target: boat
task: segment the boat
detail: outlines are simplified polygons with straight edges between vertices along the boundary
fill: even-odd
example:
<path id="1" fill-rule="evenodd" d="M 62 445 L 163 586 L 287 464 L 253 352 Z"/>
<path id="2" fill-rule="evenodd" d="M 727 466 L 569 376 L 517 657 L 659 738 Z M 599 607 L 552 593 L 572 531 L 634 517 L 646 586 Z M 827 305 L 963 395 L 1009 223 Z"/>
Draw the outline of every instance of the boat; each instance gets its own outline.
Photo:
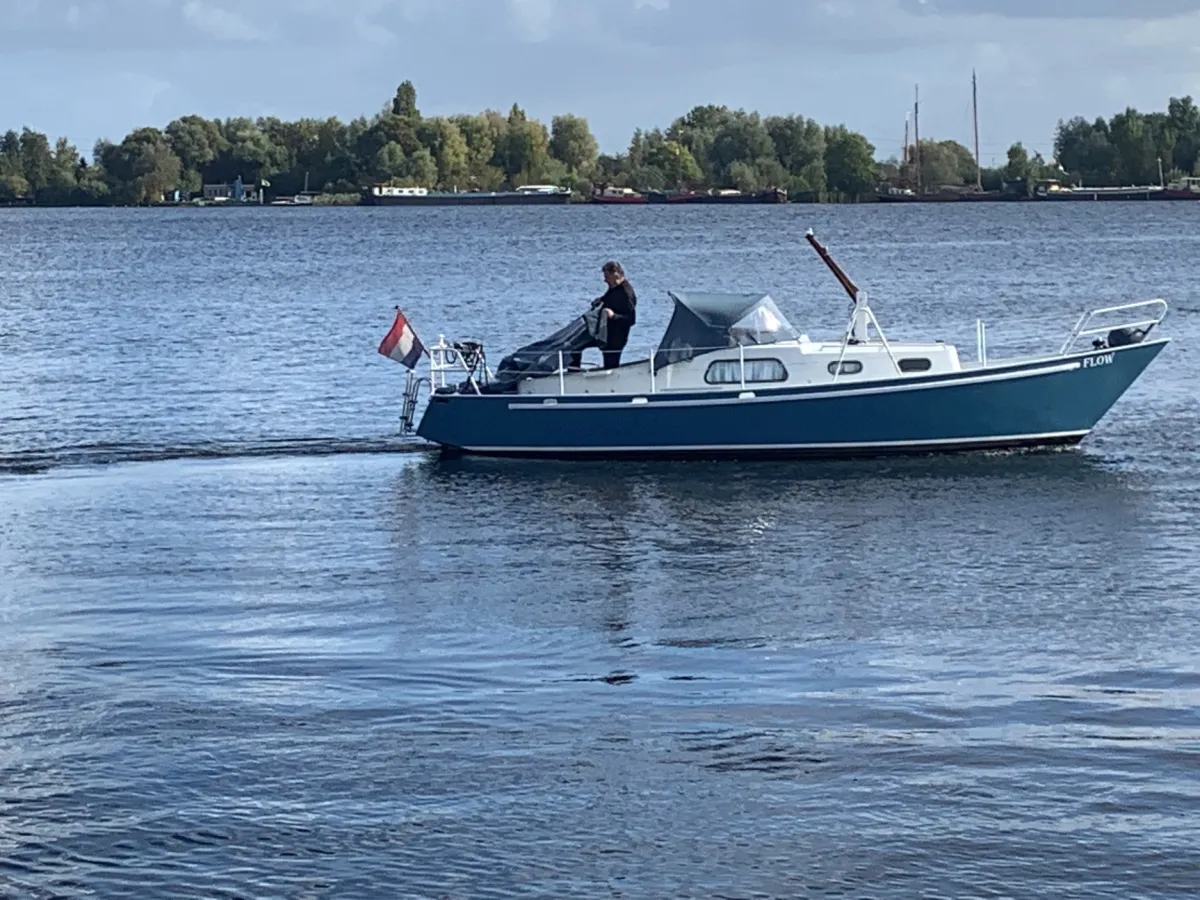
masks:
<path id="1" fill-rule="evenodd" d="M 289 197 L 280 197 L 270 201 L 269 206 L 314 206 L 314 197 L 310 194 L 299 193 Z"/>
<path id="2" fill-rule="evenodd" d="M 649 191 L 645 199 L 650 203 L 699 204 L 748 204 L 786 203 L 788 199 L 787 190 L 780 188 L 773 188 L 765 190 L 746 193 L 733 189 L 720 189 L 702 192 L 688 191 Z"/>
<path id="3" fill-rule="evenodd" d="M 644 204 L 648 202 L 646 195 L 627 187 L 606 186 L 601 190 L 595 191 L 589 199 L 592 204 L 622 205 L 627 204 Z"/>
<path id="4" fill-rule="evenodd" d="M 1200 200 L 1200 177 L 1187 176 L 1168 184 L 1156 199 L 1171 200 L 1182 200 L 1189 201 Z"/>
<path id="5" fill-rule="evenodd" d="M 698 202 L 706 204 L 753 204 L 786 203 L 788 198 L 787 191 L 782 188 L 770 188 L 762 191 L 743 192 L 735 189 L 720 189 L 712 191 L 702 197 Z"/>
<path id="6" fill-rule="evenodd" d="M 428 348 L 429 376 L 408 372 L 401 416 L 401 430 L 410 435 L 422 385 L 429 389 L 428 400 L 415 433 L 448 455 L 559 458 L 826 458 L 1067 446 L 1080 443 L 1170 341 L 1155 331 L 1168 312 L 1164 299 L 1146 300 L 1084 311 L 1059 346 L 1040 355 L 997 359 L 988 357 L 986 326 L 978 322 L 975 359 L 965 359 L 956 346 L 938 340 L 904 341 L 887 339 L 867 299 L 810 231 L 805 236 L 851 298 L 850 319 L 841 337 L 819 341 L 795 330 L 768 293 L 669 292 L 674 311 L 657 347 L 645 357 L 608 369 L 571 366 L 571 354 L 603 344 L 605 319 L 592 309 L 555 333 L 505 356 L 492 371 L 481 341 L 438 342 Z"/>
<path id="7" fill-rule="evenodd" d="M 1038 181 L 1034 186 L 1031 197 L 1034 201 L 1053 201 L 1057 202 L 1084 201 L 1142 201 L 1163 199 L 1167 196 L 1162 186 L 1151 185 L 1139 186 L 1091 187 L 1064 185 L 1061 181 L 1054 179 Z"/>
<path id="8" fill-rule="evenodd" d="M 433 191 L 423 187 L 401 187 L 377 183 L 363 194 L 361 205 L 538 205 L 565 204 L 570 201 L 570 190 L 556 185 L 522 185 L 510 191 Z"/>

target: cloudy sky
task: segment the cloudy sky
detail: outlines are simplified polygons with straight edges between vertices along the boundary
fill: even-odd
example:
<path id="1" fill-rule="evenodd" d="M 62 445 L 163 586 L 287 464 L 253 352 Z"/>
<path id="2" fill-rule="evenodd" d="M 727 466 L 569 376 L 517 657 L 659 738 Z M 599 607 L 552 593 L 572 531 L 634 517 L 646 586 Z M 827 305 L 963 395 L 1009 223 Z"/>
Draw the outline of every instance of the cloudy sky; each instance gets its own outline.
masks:
<path id="1" fill-rule="evenodd" d="M 88 152 L 97 137 L 118 139 L 137 125 L 162 125 L 182 114 L 352 117 L 377 111 L 406 77 L 414 81 L 424 115 L 506 109 L 515 101 L 546 122 L 558 111 L 587 116 L 605 152 L 624 149 L 634 127 L 663 126 L 695 104 L 714 102 L 770 113 L 799 112 L 826 124 L 841 122 L 868 135 L 881 158 L 898 153 L 915 84 L 920 84 L 922 136 L 971 142 L 971 69 L 979 76 L 982 157 L 987 165 L 1017 139 L 1048 154 L 1059 117 L 1108 115 L 1122 108 L 1163 109 L 1170 95 L 1200 95 L 1200 0 L 0 0 L 0 129 L 27 125 L 55 136 L 66 135 Z"/>

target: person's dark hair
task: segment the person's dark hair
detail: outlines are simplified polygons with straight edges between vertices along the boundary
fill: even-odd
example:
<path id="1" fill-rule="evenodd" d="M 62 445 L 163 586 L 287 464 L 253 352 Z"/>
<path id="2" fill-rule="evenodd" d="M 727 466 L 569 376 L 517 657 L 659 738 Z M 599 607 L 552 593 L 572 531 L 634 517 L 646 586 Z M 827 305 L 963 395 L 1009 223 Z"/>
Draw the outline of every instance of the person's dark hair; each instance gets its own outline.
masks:
<path id="1" fill-rule="evenodd" d="M 624 278 L 624 273 L 620 264 L 614 261 L 607 261 L 602 268 L 602 272 L 609 274 L 615 274 Z"/>

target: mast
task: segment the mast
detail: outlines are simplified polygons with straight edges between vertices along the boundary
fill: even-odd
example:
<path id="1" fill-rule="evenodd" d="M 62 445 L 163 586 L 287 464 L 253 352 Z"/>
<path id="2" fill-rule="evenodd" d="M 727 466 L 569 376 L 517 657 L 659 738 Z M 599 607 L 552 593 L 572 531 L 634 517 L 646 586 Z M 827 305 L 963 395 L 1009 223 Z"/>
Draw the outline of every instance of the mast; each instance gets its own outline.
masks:
<path id="1" fill-rule="evenodd" d="M 916 169 L 916 178 L 917 192 L 920 193 L 922 180 L 921 175 L 920 145 L 919 130 L 919 84 L 915 89 L 914 114 L 914 158 Z"/>
<path id="2" fill-rule="evenodd" d="M 977 189 L 982 192 L 982 176 L 979 143 L 978 117 L 977 104 L 977 84 L 975 71 L 973 69 L 972 76 L 973 121 L 974 127 L 974 135 L 975 153 L 977 173 Z"/>
<path id="3" fill-rule="evenodd" d="M 853 302 L 853 313 L 850 334 L 854 342 L 866 342 L 868 338 L 867 327 L 872 317 L 868 307 L 867 295 L 862 293 L 831 256 L 827 250 L 817 239 L 811 227 L 806 233 L 806 239 L 833 273 Z"/>
<path id="4" fill-rule="evenodd" d="M 826 249 L 816 238 L 811 227 L 804 236 L 833 273 L 852 300 L 857 300 L 859 292 L 857 287 L 833 259 Z"/>

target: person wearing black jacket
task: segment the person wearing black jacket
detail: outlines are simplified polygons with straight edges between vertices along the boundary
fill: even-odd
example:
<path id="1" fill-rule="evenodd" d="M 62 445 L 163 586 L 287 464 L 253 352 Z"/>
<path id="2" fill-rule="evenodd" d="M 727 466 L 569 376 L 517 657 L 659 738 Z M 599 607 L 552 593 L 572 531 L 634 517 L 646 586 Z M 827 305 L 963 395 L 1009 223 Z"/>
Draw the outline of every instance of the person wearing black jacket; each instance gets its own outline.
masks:
<path id="1" fill-rule="evenodd" d="M 628 281 L 620 264 L 609 260 L 602 268 L 603 277 L 609 287 L 605 294 L 592 301 L 591 308 L 603 307 L 608 315 L 606 344 L 601 349 L 604 369 L 619 367 L 622 352 L 627 343 L 630 330 L 636 322 L 636 293 Z"/>

